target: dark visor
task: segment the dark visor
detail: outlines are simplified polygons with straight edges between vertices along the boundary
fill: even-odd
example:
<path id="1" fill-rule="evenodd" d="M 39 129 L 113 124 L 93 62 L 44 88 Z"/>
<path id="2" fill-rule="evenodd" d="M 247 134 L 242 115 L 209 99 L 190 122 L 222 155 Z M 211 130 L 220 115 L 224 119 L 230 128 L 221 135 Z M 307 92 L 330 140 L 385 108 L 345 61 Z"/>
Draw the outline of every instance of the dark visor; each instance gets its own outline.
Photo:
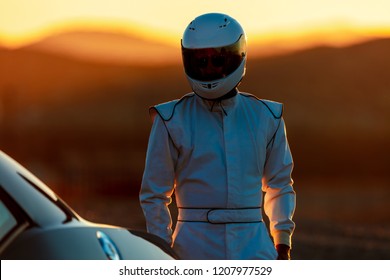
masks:
<path id="1" fill-rule="evenodd" d="M 191 78 L 202 81 L 210 81 L 220 79 L 229 75 L 235 71 L 240 65 L 246 54 L 246 43 L 245 38 L 242 34 L 239 39 L 233 44 L 227 46 L 212 48 L 189 49 L 182 46 L 182 53 L 184 68 L 187 75 Z"/>

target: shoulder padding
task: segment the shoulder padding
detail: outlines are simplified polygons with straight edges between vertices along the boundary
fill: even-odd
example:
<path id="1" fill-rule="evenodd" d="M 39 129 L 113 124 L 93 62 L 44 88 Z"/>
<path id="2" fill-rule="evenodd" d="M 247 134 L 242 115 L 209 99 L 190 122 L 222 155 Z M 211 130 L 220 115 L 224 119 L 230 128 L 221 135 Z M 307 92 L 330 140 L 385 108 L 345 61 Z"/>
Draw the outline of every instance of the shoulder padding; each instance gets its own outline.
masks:
<path id="1" fill-rule="evenodd" d="M 163 103 L 150 107 L 149 110 L 150 117 L 151 117 L 153 121 L 157 113 L 159 116 L 165 121 L 169 121 L 173 116 L 177 105 L 183 101 L 186 97 L 190 97 L 194 95 L 192 92 L 192 94 L 188 94 L 184 96 L 180 99 L 178 99 Z"/>
<path id="2" fill-rule="evenodd" d="M 274 118 L 279 119 L 282 117 L 283 113 L 283 104 L 278 102 L 266 100 L 264 99 L 259 100 L 267 107 L 274 117 Z"/>
<path id="3" fill-rule="evenodd" d="M 157 115 L 155 114 L 159 114 L 162 119 L 166 121 L 167 121 L 172 118 L 174 111 L 175 107 L 179 100 L 177 100 L 179 99 L 163 103 L 153 106 L 149 108 L 149 113 L 152 119 Z"/>
<path id="4" fill-rule="evenodd" d="M 257 100 L 268 109 L 273 116 L 274 118 L 279 119 L 282 117 L 283 113 L 283 104 L 278 102 L 268 100 L 264 99 L 260 99 L 254 95 L 247 93 L 240 93 L 244 96 L 247 97 L 251 97 Z"/>

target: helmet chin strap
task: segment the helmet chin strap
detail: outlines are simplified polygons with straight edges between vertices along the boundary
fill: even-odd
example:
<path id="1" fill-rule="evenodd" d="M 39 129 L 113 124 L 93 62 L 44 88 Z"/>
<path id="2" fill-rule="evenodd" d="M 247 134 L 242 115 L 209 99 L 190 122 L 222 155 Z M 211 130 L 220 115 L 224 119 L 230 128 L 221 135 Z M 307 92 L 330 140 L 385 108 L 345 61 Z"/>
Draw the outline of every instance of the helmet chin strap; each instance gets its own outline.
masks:
<path id="1" fill-rule="evenodd" d="M 207 98 L 203 97 L 195 92 L 194 90 L 194 93 L 198 96 L 203 99 L 209 101 L 219 101 L 231 98 L 235 96 L 238 92 L 238 91 L 237 87 L 234 87 L 233 89 L 224 95 L 220 97 L 216 98 Z"/>
<path id="2" fill-rule="evenodd" d="M 237 87 L 234 87 L 233 89 L 226 94 L 219 98 L 217 98 L 217 100 L 221 100 L 228 99 L 235 96 L 236 94 L 237 96 L 238 91 Z"/>

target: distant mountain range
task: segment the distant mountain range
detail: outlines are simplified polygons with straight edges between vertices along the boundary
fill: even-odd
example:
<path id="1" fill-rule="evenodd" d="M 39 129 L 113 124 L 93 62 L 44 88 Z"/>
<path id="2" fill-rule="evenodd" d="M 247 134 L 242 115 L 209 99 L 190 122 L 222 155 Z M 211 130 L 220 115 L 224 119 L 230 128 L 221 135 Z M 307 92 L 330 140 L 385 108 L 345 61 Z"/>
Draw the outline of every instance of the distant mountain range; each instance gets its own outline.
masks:
<path id="1" fill-rule="evenodd" d="M 172 61 L 177 61 L 180 56 L 180 49 L 164 43 L 143 38 L 141 36 L 116 33 L 92 31 L 76 31 L 72 32 L 62 33 L 50 36 L 40 41 L 27 46 L 23 47 L 24 50 L 42 51 L 54 54 L 60 54 L 80 59 L 119 64 L 142 64 L 165 63 L 172 63 Z"/>
<path id="2" fill-rule="evenodd" d="M 179 62 L 181 58 L 180 49 L 180 42 L 179 38 L 175 44 L 165 42 L 146 34 L 144 36 L 134 33 L 117 32 L 111 31 L 75 30 L 51 35 L 29 45 L 19 48 L 25 50 L 31 50 L 50 53 L 85 60 L 118 64 L 148 64 L 175 63 Z M 363 35 L 356 34 L 350 30 L 340 30 L 339 32 L 328 34 L 311 34 L 301 35 L 297 37 L 273 39 L 267 38 L 249 38 L 248 48 L 250 55 L 257 57 L 261 57 L 279 54 L 285 54 L 293 51 L 305 49 L 318 45 L 335 45 L 342 46 L 373 39 Z"/>

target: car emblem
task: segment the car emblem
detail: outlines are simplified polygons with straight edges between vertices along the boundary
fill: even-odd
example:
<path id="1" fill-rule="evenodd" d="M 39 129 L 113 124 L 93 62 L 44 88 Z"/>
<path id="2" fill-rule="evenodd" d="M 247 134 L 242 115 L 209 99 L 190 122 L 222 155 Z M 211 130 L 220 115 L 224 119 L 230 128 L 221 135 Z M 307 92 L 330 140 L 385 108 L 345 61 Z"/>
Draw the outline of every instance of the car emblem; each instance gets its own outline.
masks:
<path id="1" fill-rule="evenodd" d="M 114 243 L 109 237 L 109 236 L 101 231 L 97 231 L 96 235 L 103 250 L 109 260 L 119 260 L 122 258 L 121 257 L 117 248 Z"/>

